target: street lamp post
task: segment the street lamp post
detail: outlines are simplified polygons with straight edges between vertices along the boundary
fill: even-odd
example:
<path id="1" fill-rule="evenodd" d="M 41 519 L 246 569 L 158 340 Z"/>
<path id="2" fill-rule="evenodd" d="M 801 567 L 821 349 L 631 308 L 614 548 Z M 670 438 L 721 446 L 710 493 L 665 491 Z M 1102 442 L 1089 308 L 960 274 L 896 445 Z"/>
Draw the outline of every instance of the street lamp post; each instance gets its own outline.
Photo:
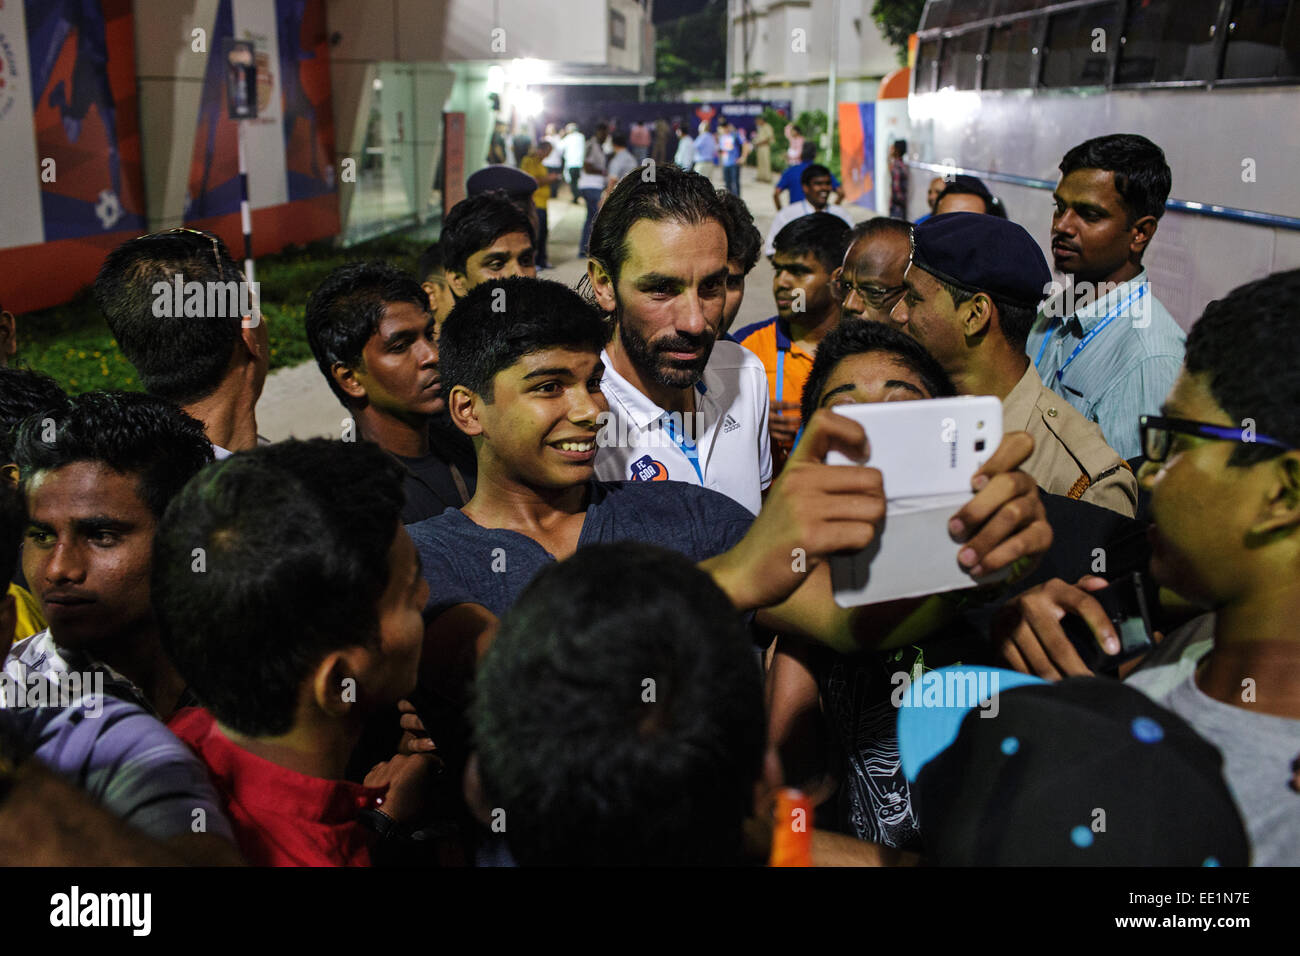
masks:
<path id="1" fill-rule="evenodd" d="M 831 25 L 829 41 L 828 94 L 826 146 L 828 165 L 831 161 L 836 120 L 836 93 L 837 71 L 838 33 L 839 3 L 835 0 L 831 0 Z"/>

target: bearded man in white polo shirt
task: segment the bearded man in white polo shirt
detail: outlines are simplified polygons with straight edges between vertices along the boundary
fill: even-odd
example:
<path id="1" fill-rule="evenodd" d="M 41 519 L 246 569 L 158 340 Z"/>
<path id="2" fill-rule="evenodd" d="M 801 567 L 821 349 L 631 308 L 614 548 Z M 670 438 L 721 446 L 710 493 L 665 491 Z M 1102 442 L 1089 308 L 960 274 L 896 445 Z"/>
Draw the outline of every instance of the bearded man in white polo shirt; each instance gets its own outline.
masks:
<path id="1" fill-rule="evenodd" d="M 726 213 L 707 177 L 662 165 L 650 176 L 626 177 L 608 197 L 594 224 L 589 245 L 588 279 L 597 305 L 610 317 L 616 329 L 602 357 L 606 369 L 601 386 L 610 408 L 601 427 L 595 475 L 602 480 L 674 480 L 721 491 L 757 514 L 773 473 L 767 427 L 768 387 L 762 361 L 738 344 L 721 337 L 727 274 Z"/>

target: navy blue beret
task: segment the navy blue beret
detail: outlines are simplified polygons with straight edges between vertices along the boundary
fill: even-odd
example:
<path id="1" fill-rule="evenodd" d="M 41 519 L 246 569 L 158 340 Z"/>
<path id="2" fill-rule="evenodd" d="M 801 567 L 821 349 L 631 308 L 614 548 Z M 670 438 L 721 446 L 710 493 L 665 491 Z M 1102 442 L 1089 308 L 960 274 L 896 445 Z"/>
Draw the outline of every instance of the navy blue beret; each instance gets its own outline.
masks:
<path id="1" fill-rule="evenodd" d="M 973 291 L 985 292 L 995 299 L 1024 307 L 1036 307 L 1045 296 L 1051 273 L 1041 248 L 1023 227 L 1006 219 L 976 213 L 958 212 L 930 217 L 913 229 L 912 263 L 942 281 Z"/>
<path id="2" fill-rule="evenodd" d="M 519 169 L 506 165 L 491 165 L 479 169 L 469 176 L 466 182 L 467 196 L 473 196 L 492 190 L 501 190 L 515 198 L 530 198 L 539 187 L 535 178 Z"/>

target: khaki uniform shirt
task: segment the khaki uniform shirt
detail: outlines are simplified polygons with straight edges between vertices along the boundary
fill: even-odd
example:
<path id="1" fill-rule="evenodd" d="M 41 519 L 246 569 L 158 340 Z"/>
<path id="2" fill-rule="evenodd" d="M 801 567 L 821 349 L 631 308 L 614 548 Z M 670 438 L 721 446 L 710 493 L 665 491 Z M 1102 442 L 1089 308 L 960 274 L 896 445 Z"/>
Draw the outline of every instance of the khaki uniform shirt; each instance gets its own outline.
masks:
<path id="1" fill-rule="evenodd" d="M 1003 401 L 1003 432 L 1022 430 L 1034 437 L 1034 451 L 1020 469 L 1033 477 L 1044 491 L 1091 503 L 1130 517 L 1135 516 L 1138 490 L 1136 477 L 1123 458 L 1107 444 L 1098 425 L 1089 421 L 1071 405 L 1043 384 L 1030 363 L 1019 383 Z"/>

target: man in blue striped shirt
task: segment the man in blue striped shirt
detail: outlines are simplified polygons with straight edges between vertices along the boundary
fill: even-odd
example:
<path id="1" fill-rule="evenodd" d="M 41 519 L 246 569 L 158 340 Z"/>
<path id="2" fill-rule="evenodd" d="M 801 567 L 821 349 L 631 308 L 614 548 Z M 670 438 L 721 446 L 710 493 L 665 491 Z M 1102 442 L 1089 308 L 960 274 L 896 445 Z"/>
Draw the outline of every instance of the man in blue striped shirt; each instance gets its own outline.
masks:
<path id="1" fill-rule="evenodd" d="M 1072 279 L 1070 287 L 1048 297 L 1028 338 L 1027 349 L 1043 382 L 1100 427 L 1108 443 L 1128 460 L 1141 456 L 1137 416 L 1156 413 L 1177 376 L 1183 360 L 1185 334 L 1153 293 L 1141 259 L 1156 231 L 1171 187 L 1171 173 L 1162 150 L 1148 139 L 1134 134 L 1117 134 L 1090 139 L 1068 151 L 1059 167 L 1063 175 L 1054 193 L 1051 249 L 1056 270 Z"/>

